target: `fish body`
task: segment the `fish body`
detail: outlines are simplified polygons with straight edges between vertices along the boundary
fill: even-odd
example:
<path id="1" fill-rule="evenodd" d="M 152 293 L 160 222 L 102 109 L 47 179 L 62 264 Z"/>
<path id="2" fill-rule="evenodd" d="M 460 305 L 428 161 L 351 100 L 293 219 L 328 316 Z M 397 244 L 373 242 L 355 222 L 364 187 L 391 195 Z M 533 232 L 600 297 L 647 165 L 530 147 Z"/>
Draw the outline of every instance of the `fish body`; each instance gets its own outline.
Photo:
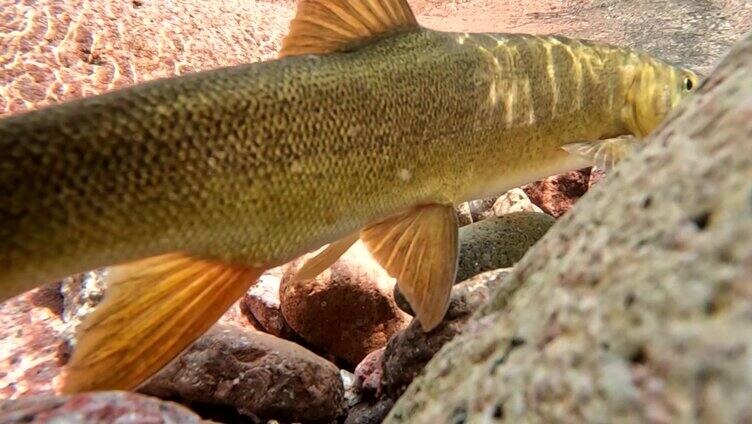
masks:
<path id="1" fill-rule="evenodd" d="M 675 72 L 674 84 L 681 84 L 679 70 L 652 58 L 618 47 L 564 38 L 506 34 L 454 34 L 421 29 L 374 42 L 355 51 L 317 56 L 297 56 L 166 79 L 0 120 L 0 287 L 4 298 L 29 288 L 28 284 L 45 282 L 90 269 L 177 250 L 248 266 L 277 266 L 379 219 L 420 204 L 460 202 L 503 191 L 537 178 L 585 165 L 559 149 L 563 145 L 579 139 L 595 140 L 634 132 L 629 90 L 638 71 Z"/>
<path id="2" fill-rule="evenodd" d="M 397 283 L 426 331 L 436 327 L 444 316 L 457 269 L 458 239 L 454 205 L 602 159 L 629 150 L 621 139 L 592 148 L 600 140 L 629 135 L 642 137 L 652 131 L 697 82 L 692 72 L 621 47 L 553 36 L 446 33 L 419 27 L 405 0 L 301 0 L 279 59 L 165 79 L 0 120 L 0 300 L 70 274 L 110 265 L 104 302 L 78 327 L 78 343 L 67 366 L 63 392 L 134 388 L 181 352 L 219 317 L 265 270 L 327 244 L 294 278 L 310 278 L 323 270 L 359 238 Z"/>

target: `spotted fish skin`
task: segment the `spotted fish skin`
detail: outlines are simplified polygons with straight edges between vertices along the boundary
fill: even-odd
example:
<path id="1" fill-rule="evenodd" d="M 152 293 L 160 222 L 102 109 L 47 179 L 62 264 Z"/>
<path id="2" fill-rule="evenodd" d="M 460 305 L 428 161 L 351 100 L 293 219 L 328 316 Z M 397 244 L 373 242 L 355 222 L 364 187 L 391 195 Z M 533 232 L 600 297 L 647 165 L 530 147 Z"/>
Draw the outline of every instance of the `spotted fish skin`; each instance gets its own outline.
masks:
<path id="1" fill-rule="evenodd" d="M 653 129 L 683 95 L 683 80 L 697 77 L 689 71 L 627 49 L 567 38 L 504 34 L 457 34 L 418 29 L 372 41 L 347 52 L 291 57 L 165 79 L 0 120 L 0 298 L 6 298 L 39 284 L 82 271 L 169 252 L 182 252 L 259 268 L 277 265 L 414 205 L 458 202 L 497 192 L 576 165 L 559 147 L 573 141 L 631 134 L 643 136 Z"/>

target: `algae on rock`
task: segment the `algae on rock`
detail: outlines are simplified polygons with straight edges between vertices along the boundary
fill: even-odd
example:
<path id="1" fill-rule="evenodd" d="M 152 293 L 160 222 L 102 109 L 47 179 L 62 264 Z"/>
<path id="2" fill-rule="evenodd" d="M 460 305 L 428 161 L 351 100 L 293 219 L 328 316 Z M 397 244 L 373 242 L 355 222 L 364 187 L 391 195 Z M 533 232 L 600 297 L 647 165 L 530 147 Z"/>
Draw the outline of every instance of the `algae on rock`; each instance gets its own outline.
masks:
<path id="1" fill-rule="evenodd" d="M 749 422 L 752 418 L 752 285 L 752 34 L 747 35 L 685 104 L 653 135 L 646 148 L 626 160 L 590 192 L 532 248 L 496 294 L 469 322 L 464 333 L 445 346 L 397 403 L 385 422 L 482 422 Z"/>

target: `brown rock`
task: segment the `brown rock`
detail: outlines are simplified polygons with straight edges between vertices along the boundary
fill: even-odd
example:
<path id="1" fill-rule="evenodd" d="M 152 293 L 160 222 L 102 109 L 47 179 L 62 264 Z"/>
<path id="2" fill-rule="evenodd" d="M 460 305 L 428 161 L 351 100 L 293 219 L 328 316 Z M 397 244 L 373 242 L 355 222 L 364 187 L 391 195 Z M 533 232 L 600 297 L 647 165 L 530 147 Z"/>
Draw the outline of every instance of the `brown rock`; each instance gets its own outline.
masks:
<path id="1" fill-rule="evenodd" d="M 50 423 L 109 423 L 130 424 L 153 423 L 183 423 L 187 424 L 204 422 L 200 417 L 181 405 L 133 393 L 116 391 L 88 393 L 71 396 L 39 396 L 0 402 L 0 422 L 4 424 L 23 424 L 32 422 L 41 424 Z"/>
<path id="2" fill-rule="evenodd" d="M 384 348 L 382 348 L 368 354 L 355 369 L 355 373 L 360 390 L 365 394 L 370 394 L 377 398 L 381 396 L 381 385 Z"/>
<path id="3" fill-rule="evenodd" d="M 392 408 L 394 404 L 394 400 L 387 398 L 380 400 L 373 404 L 367 403 L 361 403 L 350 409 L 347 417 L 344 422 L 346 424 L 380 424 L 384 419 Z"/>
<path id="4" fill-rule="evenodd" d="M 331 267 L 313 280 L 307 281 L 289 282 L 294 273 L 305 262 L 305 257 L 293 263 L 283 277 L 280 289 L 281 308 L 287 323 L 306 341 L 344 360 L 353 367 L 369 353 L 384 346 L 391 335 L 407 326 L 409 317 L 400 310 L 394 302 L 390 294 L 395 282 L 371 257 L 361 242 L 357 242 Z"/>
<path id="5" fill-rule="evenodd" d="M 279 337 L 289 340 L 294 340 L 298 337 L 289 325 L 282 314 L 279 293 L 280 284 L 285 268 L 283 267 L 278 267 L 268 271 L 261 276 L 256 284 L 250 288 L 241 300 L 242 305 L 261 326 L 262 330 Z"/>
<path id="6" fill-rule="evenodd" d="M 242 414 L 258 419 L 278 419 L 287 421 L 328 422 L 340 415 L 344 409 L 343 386 L 339 371 L 335 366 L 298 345 L 261 332 L 244 330 L 234 326 L 216 324 L 184 353 L 141 387 L 140 392 L 164 398 L 218 405 L 232 406 Z"/>
<path id="7" fill-rule="evenodd" d="M 558 218 L 571 208 L 577 200 L 586 193 L 589 187 L 590 175 L 590 168 L 586 168 L 550 177 L 525 185 L 523 189 L 530 199 L 546 213 Z"/>
<path id="8" fill-rule="evenodd" d="M 465 323 L 473 312 L 490 298 L 492 290 L 502 284 L 504 279 L 512 270 L 502 269 L 487 272 L 476 276 L 453 287 L 449 308 L 443 322 L 433 330 L 427 333 L 422 330 L 418 321 L 414 320 L 406 329 L 398 333 L 390 339 L 383 354 L 383 373 L 382 386 L 388 397 L 396 400 L 442 346 L 462 331 Z"/>

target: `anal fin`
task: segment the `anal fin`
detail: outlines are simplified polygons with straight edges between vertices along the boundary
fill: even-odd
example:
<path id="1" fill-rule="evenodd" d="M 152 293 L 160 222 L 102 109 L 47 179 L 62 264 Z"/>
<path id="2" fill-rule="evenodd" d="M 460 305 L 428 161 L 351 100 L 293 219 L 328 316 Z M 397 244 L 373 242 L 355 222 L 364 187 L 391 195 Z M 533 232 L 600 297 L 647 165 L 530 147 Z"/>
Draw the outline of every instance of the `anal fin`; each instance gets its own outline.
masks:
<path id="1" fill-rule="evenodd" d="M 172 360 L 208 329 L 258 278 L 264 270 L 230 265 L 220 261 L 200 259 L 180 254 L 167 254 L 112 267 L 107 276 L 107 290 L 102 303 L 87 317 L 77 330 L 77 343 L 67 367 L 62 389 L 65 394 L 96 390 L 133 389 Z"/>
<path id="2" fill-rule="evenodd" d="M 456 215 L 453 207 L 449 205 L 431 204 L 415 208 L 370 226 L 361 231 L 361 238 L 373 256 L 388 273 L 397 280 L 398 287 L 412 307 L 425 331 L 433 330 L 442 320 L 448 307 L 451 290 L 456 275 L 458 256 L 458 227 Z"/>

